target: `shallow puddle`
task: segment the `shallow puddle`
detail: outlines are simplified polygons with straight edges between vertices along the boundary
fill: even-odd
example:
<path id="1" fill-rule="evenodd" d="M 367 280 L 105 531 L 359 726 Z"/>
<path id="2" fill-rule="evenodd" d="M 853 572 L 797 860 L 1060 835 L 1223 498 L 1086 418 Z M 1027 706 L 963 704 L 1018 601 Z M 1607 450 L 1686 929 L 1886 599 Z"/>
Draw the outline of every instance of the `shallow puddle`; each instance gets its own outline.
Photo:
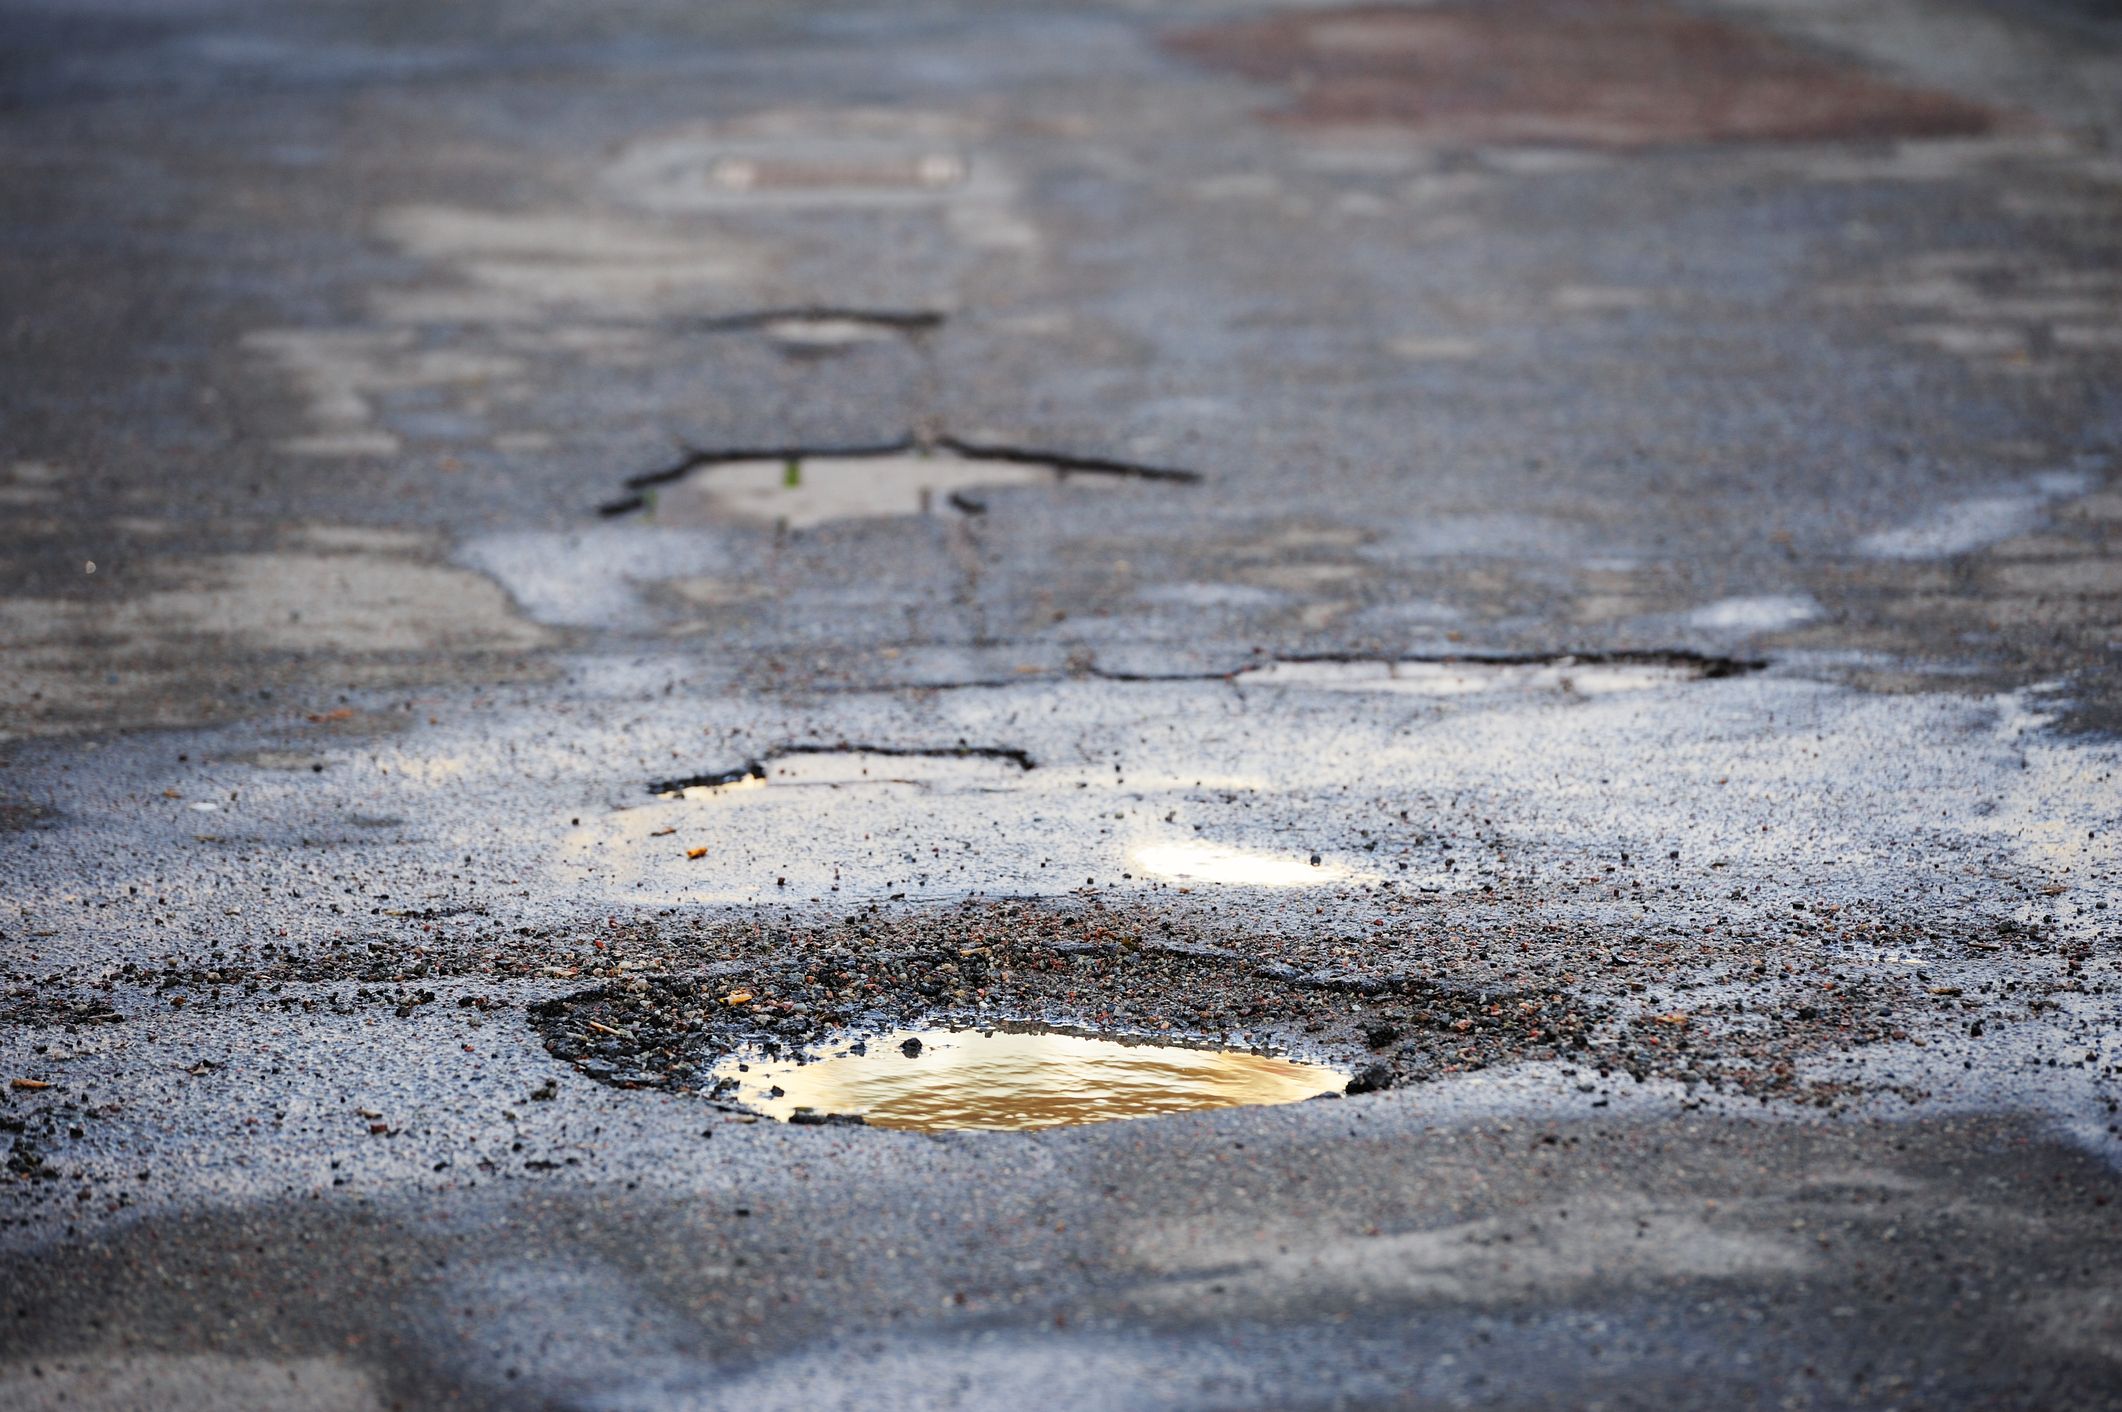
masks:
<path id="1" fill-rule="evenodd" d="M 953 457 L 911 453 L 872 457 L 824 456 L 776 461 L 740 460 L 707 466 L 658 494 L 652 511 L 655 523 L 679 526 L 735 520 L 803 529 L 838 520 L 962 512 L 979 503 L 975 493 L 1007 487 L 1054 485 L 1058 476 L 1044 467 L 1008 464 L 985 464 Z"/>
<path id="2" fill-rule="evenodd" d="M 791 747 L 770 757 L 765 763 L 753 762 L 724 771 L 652 783 L 649 791 L 664 801 L 717 799 L 774 785 L 837 788 L 856 786 L 949 786 L 964 789 L 1003 788 L 1033 765 L 1028 754 L 1014 749 L 973 747 L 906 750 L 849 748 L 807 749 Z"/>
<path id="3" fill-rule="evenodd" d="M 1241 1051 L 1222 1050 L 1140 1038 L 1106 1038 L 1030 1027 L 988 1030 L 905 1030 L 836 1045 L 828 1057 L 807 1063 L 739 1056 L 717 1065 L 716 1077 L 736 1080 L 739 1101 L 782 1121 L 799 1114 L 861 1114 L 871 1126 L 928 1131 L 963 1129 L 1027 1130 L 1212 1108 L 1286 1103 L 1344 1090 L 1348 1075 L 1325 1066 Z"/>
<path id="4" fill-rule="evenodd" d="M 644 507 L 655 524 L 680 527 L 737 521 L 801 530 L 836 521 L 925 515 L 985 513 L 990 492 L 1023 487 L 1079 487 L 1131 479 L 1188 482 L 1197 478 L 1190 472 L 1089 458 L 1006 449 L 985 452 L 960 444 L 833 453 L 698 455 L 678 479 L 667 471 L 630 481 L 631 487 L 659 486 L 636 500 L 616 502 L 611 514 Z"/>
<path id="5" fill-rule="evenodd" d="M 1130 847 L 1126 856 L 1130 872 L 1179 882 L 1261 887 L 1305 887 L 1344 883 L 1364 876 L 1336 863 L 1328 863 L 1316 854 L 1305 856 L 1231 847 L 1195 840 L 1143 841 Z"/>
<path id="6" fill-rule="evenodd" d="M 820 353 L 841 350 L 855 345 L 890 341 L 899 335 L 899 331 L 879 321 L 838 317 L 791 316 L 772 320 L 761 325 L 761 331 L 775 343 L 792 352 Z"/>

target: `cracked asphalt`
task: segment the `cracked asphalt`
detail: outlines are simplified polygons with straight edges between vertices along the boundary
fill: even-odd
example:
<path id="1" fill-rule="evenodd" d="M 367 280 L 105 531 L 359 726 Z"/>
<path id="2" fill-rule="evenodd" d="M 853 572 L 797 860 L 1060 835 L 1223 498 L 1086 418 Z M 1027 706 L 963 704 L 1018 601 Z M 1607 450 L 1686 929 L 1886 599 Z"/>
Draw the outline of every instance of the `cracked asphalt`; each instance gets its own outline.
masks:
<path id="1" fill-rule="evenodd" d="M 2122 21 L 2095 0 L 1577 0 L 608 5 L 0 0 L 0 1406 L 31 1408 L 2122 1407 L 2122 465 Z M 910 1028 L 1015 1023 L 1289 1054 L 1354 1076 L 1348 1096 L 1030 1132 L 924 1133 L 761 1119 L 715 1073 L 731 1056 Z"/>

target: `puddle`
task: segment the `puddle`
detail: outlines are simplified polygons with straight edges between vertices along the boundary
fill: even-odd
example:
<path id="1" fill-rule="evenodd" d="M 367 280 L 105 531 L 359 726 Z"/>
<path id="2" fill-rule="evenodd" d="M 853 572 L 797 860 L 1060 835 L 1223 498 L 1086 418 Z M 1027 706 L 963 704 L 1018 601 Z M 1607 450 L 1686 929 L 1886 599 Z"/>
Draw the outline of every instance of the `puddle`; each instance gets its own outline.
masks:
<path id="1" fill-rule="evenodd" d="M 804 786 L 909 785 L 949 784 L 993 785 L 998 766 L 1008 777 L 1034 768 L 1035 762 L 1022 750 L 1003 747 L 954 747 L 923 749 L 864 746 L 790 747 L 777 752 L 764 763 L 755 761 L 724 771 L 650 783 L 649 792 L 664 800 L 719 798 L 733 791 L 760 789 L 767 784 Z"/>
<path id="2" fill-rule="evenodd" d="M 629 485 L 646 493 L 608 508 L 607 514 L 641 508 L 659 526 L 692 527 L 733 521 L 801 530 L 836 521 L 910 516 L 986 513 L 988 493 L 1011 488 L 1072 486 L 1125 479 L 1195 481 L 1191 472 L 1013 448 L 981 449 L 947 441 L 933 446 L 903 445 L 847 450 L 792 448 L 787 450 L 695 454 L 675 470 L 633 478 Z"/>
<path id="3" fill-rule="evenodd" d="M 767 782 L 763 767 L 749 765 L 734 770 L 695 777 L 684 780 L 662 781 L 652 784 L 650 792 L 663 801 L 703 800 L 726 797 L 733 794 L 763 789 Z"/>
<path id="4" fill-rule="evenodd" d="M 1105 1038 L 1027 1026 L 992 1030 L 905 1030 L 834 1045 L 830 1056 L 806 1063 L 733 1056 L 716 1067 L 717 1077 L 736 1081 L 739 1101 L 784 1122 L 797 1114 L 860 1114 L 870 1126 L 927 1131 L 966 1129 L 1028 1130 L 1213 1108 L 1287 1103 L 1344 1090 L 1348 1075 L 1328 1067 L 1266 1055 L 1138 1038 Z"/>
<path id="5" fill-rule="evenodd" d="M 788 318 L 775 320 L 762 325 L 761 330 L 774 342 L 789 352 L 814 354 L 840 350 L 859 344 L 890 341 L 895 335 L 891 329 L 873 322 L 843 318 Z"/>
<path id="6" fill-rule="evenodd" d="M 605 517 L 640 513 L 666 527 L 737 521 L 800 529 L 838 520 L 932 514 L 946 510 L 962 514 L 984 514 L 989 490 L 1066 485 L 1125 479 L 1191 484 L 1202 480 L 1196 471 L 1012 445 L 983 445 L 945 434 L 861 446 L 793 446 L 769 449 L 693 450 L 672 466 L 631 476 L 624 482 L 629 494 L 598 507 Z"/>
<path id="7" fill-rule="evenodd" d="M 818 352 L 839 350 L 859 344 L 915 338 L 941 327 L 946 316 L 937 310 L 849 308 L 811 306 L 756 310 L 701 320 L 693 326 L 696 331 L 708 333 L 759 333 L 789 352 Z"/>
<path id="8" fill-rule="evenodd" d="M 1127 851 L 1128 870 L 1139 875 L 1181 882 L 1264 887 L 1319 886 L 1352 881 L 1364 877 L 1345 867 L 1319 859 L 1318 855 L 1301 856 L 1270 853 L 1189 840 L 1135 844 Z"/>
<path id="9" fill-rule="evenodd" d="M 1278 661 L 1240 671 L 1232 679 L 1240 684 L 1301 687 L 1326 690 L 1383 692 L 1441 698 L 1496 692 L 1547 692 L 1586 697 L 1656 689 L 1682 683 L 1737 674 L 1755 666 L 1721 659 L 1676 657 L 1668 660 L 1586 660 L 1565 657 L 1532 661 L 1432 660 Z"/>
<path id="10" fill-rule="evenodd" d="M 687 526 L 733 520 L 802 529 L 840 520 L 926 515 L 946 510 L 975 514 L 985 508 L 979 494 L 1012 487 L 1057 485 L 1059 474 L 1036 466 L 980 463 L 956 457 L 910 453 L 890 456 L 734 461 L 705 468 L 658 494 L 651 512 L 656 524 Z"/>

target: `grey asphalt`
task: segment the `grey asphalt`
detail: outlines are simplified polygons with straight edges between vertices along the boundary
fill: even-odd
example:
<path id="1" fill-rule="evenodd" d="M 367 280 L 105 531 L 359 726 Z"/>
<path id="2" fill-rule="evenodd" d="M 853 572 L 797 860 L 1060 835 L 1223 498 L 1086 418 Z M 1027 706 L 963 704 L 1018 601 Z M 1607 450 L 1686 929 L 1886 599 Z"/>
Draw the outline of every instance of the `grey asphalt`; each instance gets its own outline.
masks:
<path id="1" fill-rule="evenodd" d="M 0 1407 L 2122 1407 L 2122 854 L 2122 20 L 2097 3 L 1751 0 L 1619 4 L 400 4 L 0 0 Z M 1374 1075 L 1380 1092 L 1040 1132 L 925 1134 L 765 1121 L 716 1095 L 709 1070 L 732 1043 L 1017 1020 L 1267 1049 Z"/>

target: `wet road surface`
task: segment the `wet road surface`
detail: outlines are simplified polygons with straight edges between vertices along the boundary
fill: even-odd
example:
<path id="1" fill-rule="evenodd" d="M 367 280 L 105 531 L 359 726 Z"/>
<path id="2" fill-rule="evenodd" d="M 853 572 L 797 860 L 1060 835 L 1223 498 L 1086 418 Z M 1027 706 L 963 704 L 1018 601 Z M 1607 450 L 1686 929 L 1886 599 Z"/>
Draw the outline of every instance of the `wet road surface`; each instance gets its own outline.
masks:
<path id="1" fill-rule="evenodd" d="M 0 1406 L 414 1407 L 2122 1406 L 2122 856 L 2122 401 L 2122 26 L 2084 3 L 1569 3 L 723 6 L 52 5 L 0 2 L 0 1141 Z M 1100 1035 L 1125 1040 L 1126 1079 L 1057 1098 L 1015 1091 Z M 1253 1104 L 1178 1113 L 1180 1090 L 1272 1073 Z M 1030 1033 L 1054 1052 L 1033 1070 L 968 1056 Z M 1124 1121 L 1000 1131 L 1074 1104 Z M 896 1062 L 885 1089 L 838 1077 L 851 1060 Z M 975 1119 L 899 1129 L 905 1100 Z M 957 1064 L 961 1092 L 890 1090 Z"/>

